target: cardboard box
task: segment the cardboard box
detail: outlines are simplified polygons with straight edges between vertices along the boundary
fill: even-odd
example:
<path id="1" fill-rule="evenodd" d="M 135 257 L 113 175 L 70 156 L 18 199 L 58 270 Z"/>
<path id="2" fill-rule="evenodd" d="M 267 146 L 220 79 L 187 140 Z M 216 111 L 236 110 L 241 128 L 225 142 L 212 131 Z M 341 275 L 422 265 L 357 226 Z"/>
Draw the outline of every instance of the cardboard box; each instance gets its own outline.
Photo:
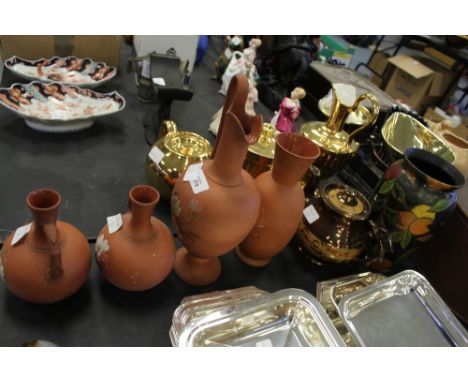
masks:
<path id="1" fill-rule="evenodd" d="M 0 36 L 0 42 L 3 51 L 2 56 L 4 60 L 14 55 L 27 59 L 35 60 L 41 58 L 49 58 L 56 55 L 61 56 L 65 56 L 74 55 L 81 58 L 89 57 L 95 61 L 102 61 L 109 65 L 118 67 L 120 60 L 120 52 L 121 36 L 110 35 L 104 36 L 52 36 L 48 35 L 34 36 L 4 36 Z"/>
<path id="2" fill-rule="evenodd" d="M 393 65 L 395 68 L 384 91 L 394 98 L 400 100 L 420 112 L 428 106 L 437 102 L 441 96 L 443 96 L 455 77 L 456 74 L 434 61 L 427 58 L 418 57 L 417 59 L 409 56 L 399 55 L 388 59 L 388 63 Z"/>
<path id="3" fill-rule="evenodd" d="M 370 69 L 374 70 L 378 75 L 383 75 L 388 65 L 389 55 L 384 52 L 376 52 L 370 61 L 368 65 Z M 370 79 L 370 81 L 379 87 L 382 87 L 383 82 L 382 78 L 372 73 Z"/>

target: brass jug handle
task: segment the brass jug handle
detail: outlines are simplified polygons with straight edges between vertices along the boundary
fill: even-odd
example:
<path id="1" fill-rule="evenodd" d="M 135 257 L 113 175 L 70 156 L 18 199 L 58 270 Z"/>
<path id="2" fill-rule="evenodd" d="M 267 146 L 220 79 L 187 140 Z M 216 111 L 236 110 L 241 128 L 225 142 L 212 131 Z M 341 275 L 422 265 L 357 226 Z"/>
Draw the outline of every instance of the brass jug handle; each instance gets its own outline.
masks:
<path id="1" fill-rule="evenodd" d="M 177 132 L 177 127 L 176 123 L 172 120 L 164 120 L 161 124 L 158 135 L 158 139 L 159 139 L 165 136 L 170 133 Z"/>
<path id="2" fill-rule="evenodd" d="M 358 97 L 353 105 L 350 109 L 353 111 L 357 109 L 362 101 L 366 99 L 370 100 L 372 105 L 372 109 L 370 113 L 371 114 L 368 123 L 363 125 L 355 130 L 349 134 L 347 142 L 348 146 L 351 143 L 354 137 L 368 127 L 373 125 L 379 115 L 380 107 L 379 101 L 377 99 L 373 94 L 369 93 L 365 93 Z"/>

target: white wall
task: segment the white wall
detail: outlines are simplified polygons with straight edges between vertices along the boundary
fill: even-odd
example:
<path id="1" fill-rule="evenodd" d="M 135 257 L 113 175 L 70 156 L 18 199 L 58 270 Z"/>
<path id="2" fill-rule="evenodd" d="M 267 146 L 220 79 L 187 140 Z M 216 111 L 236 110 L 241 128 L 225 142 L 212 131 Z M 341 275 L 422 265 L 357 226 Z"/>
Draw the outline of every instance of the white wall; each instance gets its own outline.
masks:
<path id="1" fill-rule="evenodd" d="M 183 35 L 173 36 L 169 35 L 157 36 L 152 35 L 150 36 L 134 35 L 134 46 L 138 56 L 143 56 L 154 51 L 161 54 L 165 54 L 168 49 L 173 48 L 177 51 L 177 55 L 183 60 L 189 60 L 189 71 L 192 72 L 195 59 L 198 42 L 198 35 Z"/>

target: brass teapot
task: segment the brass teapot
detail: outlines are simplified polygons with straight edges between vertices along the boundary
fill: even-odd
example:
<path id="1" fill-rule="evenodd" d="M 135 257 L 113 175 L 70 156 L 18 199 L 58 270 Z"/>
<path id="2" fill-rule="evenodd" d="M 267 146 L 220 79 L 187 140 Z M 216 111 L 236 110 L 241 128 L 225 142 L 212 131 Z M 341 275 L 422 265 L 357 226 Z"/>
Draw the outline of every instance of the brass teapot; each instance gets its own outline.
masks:
<path id="1" fill-rule="evenodd" d="M 321 149 L 321 155 L 314 165 L 320 170 L 320 178 L 326 178 L 334 174 L 343 168 L 347 161 L 357 152 L 359 145 L 354 139 L 358 133 L 360 133 L 375 122 L 379 113 L 380 105 L 376 97 L 369 92 L 356 97 L 356 90 L 353 86 L 344 84 L 333 84 L 332 91 L 332 104 L 330 116 L 326 122 L 318 121 L 310 122 L 306 123 L 301 126 L 301 133 L 318 145 Z M 368 122 L 357 128 L 349 134 L 343 130 L 346 121 L 349 115 L 359 108 L 361 103 L 366 99 L 370 101 L 372 105 Z"/>
<path id="2" fill-rule="evenodd" d="M 162 122 L 159 134 L 159 138 L 150 151 L 147 157 L 145 165 L 145 172 L 148 184 L 156 188 L 165 201 L 170 201 L 172 189 L 180 174 L 188 168 L 192 164 L 207 159 L 211 156 L 212 147 L 208 140 L 193 132 L 185 131 L 178 131 L 176 123 L 171 120 L 166 120 Z"/>

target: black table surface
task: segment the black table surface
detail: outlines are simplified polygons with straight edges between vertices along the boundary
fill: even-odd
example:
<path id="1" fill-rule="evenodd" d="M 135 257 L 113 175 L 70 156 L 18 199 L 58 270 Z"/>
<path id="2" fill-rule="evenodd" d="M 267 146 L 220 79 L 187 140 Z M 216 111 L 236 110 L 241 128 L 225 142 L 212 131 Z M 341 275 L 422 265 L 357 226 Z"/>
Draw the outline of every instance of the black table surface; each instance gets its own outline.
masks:
<path id="1" fill-rule="evenodd" d="M 132 48 L 122 43 L 122 54 L 119 74 L 111 81 L 96 90 L 104 92 L 116 90 L 126 98 L 127 106 L 121 113 L 101 118 L 90 128 L 81 132 L 63 135 L 39 133 L 28 128 L 22 119 L 4 108 L 0 108 L 0 158 L 3 164 L 3 175 L 0 190 L 0 238 L 2 242 L 12 230 L 31 220 L 24 200 L 30 191 L 37 188 L 50 187 L 60 191 L 63 200 L 58 217 L 76 226 L 92 241 L 106 222 L 106 217 L 126 210 L 128 190 L 134 185 L 145 183 L 144 164 L 150 147 L 145 143 L 142 121 L 145 114 L 156 106 L 141 103 L 136 97 L 137 91 L 133 75 L 125 72 L 126 62 L 133 54 Z M 20 300 L 0 285 L 0 346 L 17 346 L 34 339 L 45 339 L 63 346 L 170 346 L 169 331 L 173 313 L 183 297 L 198 293 L 252 285 L 271 292 L 285 288 L 300 288 L 315 294 L 316 282 L 363 270 L 357 265 L 335 268 L 305 267 L 291 244 L 264 269 L 253 269 L 241 263 L 233 252 L 221 257 L 223 270 L 218 282 L 206 287 L 192 287 L 181 281 L 174 272 L 161 284 L 147 292 L 135 293 L 121 291 L 105 281 L 94 262 L 87 282 L 75 295 L 64 301 L 49 305 L 36 305 Z M 225 100 L 218 92 L 220 85 L 210 79 L 216 52 L 210 49 L 201 64 L 194 70 L 192 83 L 195 94 L 191 102 L 174 102 L 172 116 L 180 128 L 197 132 L 214 142 L 214 137 L 207 130 L 212 116 Z M 156 208 L 155 215 L 166 223 L 172 229 L 169 206 L 162 201 Z M 9 86 L 14 82 L 22 82 L 5 70 L 1 86 Z M 268 120 L 274 114 L 261 104 L 255 108 Z M 305 108 L 302 119 L 316 119 Z"/>

